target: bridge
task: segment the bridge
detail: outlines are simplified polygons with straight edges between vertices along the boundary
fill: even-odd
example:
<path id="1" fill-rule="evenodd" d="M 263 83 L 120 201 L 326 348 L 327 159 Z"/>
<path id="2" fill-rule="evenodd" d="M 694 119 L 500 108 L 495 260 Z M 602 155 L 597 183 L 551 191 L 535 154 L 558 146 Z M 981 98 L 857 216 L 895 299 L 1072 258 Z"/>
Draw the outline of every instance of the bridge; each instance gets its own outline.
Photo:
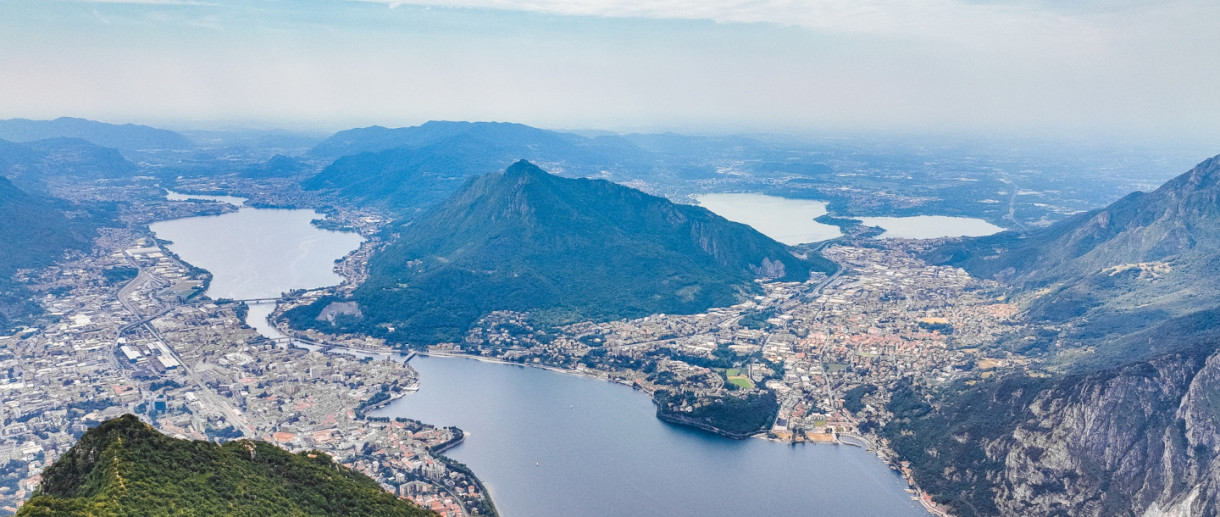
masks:
<path id="1" fill-rule="evenodd" d="M 279 302 L 282 298 L 277 297 L 275 298 L 260 298 L 238 299 L 231 299 L 232 301 L 237 302 L 255 303 L 270 302 Z"/>

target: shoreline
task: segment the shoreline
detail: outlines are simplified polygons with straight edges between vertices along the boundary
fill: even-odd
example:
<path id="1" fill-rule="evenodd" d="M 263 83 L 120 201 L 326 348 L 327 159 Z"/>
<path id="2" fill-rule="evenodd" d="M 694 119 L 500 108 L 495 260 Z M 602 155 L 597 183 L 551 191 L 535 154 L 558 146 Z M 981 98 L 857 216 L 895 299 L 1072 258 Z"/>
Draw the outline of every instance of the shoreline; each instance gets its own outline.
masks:
<path id="1" fill-rule="evenodd" d="M 913 479 L 903 474 L 901 469 L 888 458 L 896 458 L 895 454 L 865 438 L 850 434 L 844 436 L 858 440 L 864 443 L 853 443 L 839 439 L 840 434 L 836 432 L 834 441 L 823 442 L 811 441 L 803 441 L 799 442 L 768 437 L 765 430 L 740 438 L 706 426 L 683 422 L 678 419 L 668 420 L 659 413 L 654 418 L 675 425 L 680 425 L 733 440 L 758 439 L 775 443 L 792 445 L 801 444 L 828 445 L 858 447 L 869 453 L 898 474 L 901 479 L 909 486 L 908 491 L 913 491 L 915 500 L 931 515 L 938 517 L 953 517 L 953 515 L 932 502 L 926 501 L 924 497 L 927 493 L 915 483 Z M 635 391 L 642 391 L 632 384 L 608 378 L 593 372 L 604 373 L 599 370 L 586 369 L 582 370 L 568 369 L 540 363 L 519 363 L 465 353 L 420 351 L 416 351 L 414 356 L 469 359 L 492 364 L 534 368 L 552 372 L 603 381 L 630 387 Z M 655 404 L 655 399 L 650 394 L 649 399 Z"/>
<path id="2" fill-rule="evenodd" d="M 472 359 L 486 363 L 530 367 L 553 372 L 604 381 L 629 387 L 636 391 L 648 392 L 628 380 L 611 378 L 608 371 L 586 368 L 581 369 L 560 367 L 549 364 L 518 362 L 460 352 L 432 351 L 404 351 L 386 346 L 384 351 L 379 352 L 351 349 L 350 350 L 369 355 L 391 357 L 397 355 L 406 356 L 403 363 L 409 365 L 411 359 L 418 355 L 427 356 Z M 735 440 L 754 438 L 771 442 L 793 445 L 799 442 L 767 436 L 769 430 L 762 430 L 746 435 L 727 432 L 710 425 L 679 418 L 669 417 L 659 411 L 653 417 L 664 422 Z M 901 472 L 896 466 L 879 454 L 880 448 L 841 441 L 836 433 L 834 441 L 818 442 L 803 441 L 798 443 L 820 443 L 861 447 L 880 459 L 891 469 Z M 904 476 L 903 478 L 919 497 L 916 498 L 928 513 L 942 517 L 952 517 L 947 513 L 926 503 L 922 497 L 924 493 L 912 480 Z M 365 416 L 383 409 L 411 392 L 393 394 L 389 399 L 364 409 Z M 221 204 L 237 209 L 248 207 L 259 209 L 278 209 L 317 210 L 309 207 L 255 207 L 246 202 L 241 205 L 217 201 Z M 443 450 L 436 453 L 443 457 L 443 452 L 451 450 L 465 442 L 465 436 L 460 440 L 446 445 Z M 818 289 L 834 281 L 843 272 L 841 268 L 827 278 Z M 649 399 L 656 407 L 656 398 L 649 392 Z M 180 262 L 190 267 L 195 267 L 188 262 L 177 257 Z M 163 250 L 172 253 L 158 238 Z M 205 217 L 225 215 L 219 214 L 200 214 Z M 481 484 L 482 480 L 472 473 L 472 477 Z M 289 339 L 297 339 L 290 333 L 285 333 Z M 332 353 L 345 353 L 338 350 L 326 350 Z M 277 308 L 283 300 L 274 303 Z M 273 328 L 283 331 L 273 324 Z M 332 288 L 339 286 L 326 286 Z"/>

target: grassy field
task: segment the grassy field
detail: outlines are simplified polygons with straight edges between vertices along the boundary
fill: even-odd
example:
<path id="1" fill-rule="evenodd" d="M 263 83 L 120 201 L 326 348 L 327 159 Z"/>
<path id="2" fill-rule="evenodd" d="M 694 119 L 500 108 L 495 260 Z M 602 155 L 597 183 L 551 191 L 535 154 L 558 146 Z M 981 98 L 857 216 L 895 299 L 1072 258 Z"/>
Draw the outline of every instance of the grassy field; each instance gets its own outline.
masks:
<path id="1" fill-rule="evenodd" d="M 754 387 L 754 383 L 737 368 L 727 369 L 725 372 L 728 382 L 744 389 L 751 389 Z"/>

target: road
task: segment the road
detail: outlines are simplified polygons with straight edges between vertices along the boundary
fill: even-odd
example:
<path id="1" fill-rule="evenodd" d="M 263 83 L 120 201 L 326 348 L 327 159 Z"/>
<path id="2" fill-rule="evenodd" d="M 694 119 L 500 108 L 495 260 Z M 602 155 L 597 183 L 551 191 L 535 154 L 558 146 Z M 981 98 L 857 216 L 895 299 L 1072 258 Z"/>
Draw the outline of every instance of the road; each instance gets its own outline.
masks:
<path id="1" fill-rule="evenodd" d="M 1009 201 L 1008 212 L 1005 218 L 1022 231 L 1026 231 L 1027 227 L 1016 219 L 1015 214 L 1015 205 L 1018 194 L 1019 196 L 1020 188 L 1013 182 L 1006 178 L 1001 178 L 998 180 L 1011 186 L 1012 190 Z"/>
<path id="2" fill-rule="evenodd" d="M 246 437 L 257 438 L 256 434 L 239 412 L 229 405 L 227 401 L 208 387 L 163 337 L 151 322 L 172 310 L 174 306 L 158 303 L 161 308 L 156 314 L 146 317 L 129 301 L 130 293 L 146 283 L 151 283 L 161 286 L 167 286 L 167 282 L 148 272 L 127 254 L 127 261 L 138 269 L 137 277 L 122 288 L 117 295 L 122 306 L 140 320 L 135 323 L 123 326 L 118 331 L 118 336 L 132 329 L 142 326 L 159 341 L 165 344 L 173 359 L 177 361 L 189 380 L 198 387 L 200 400 L 220 410 L 232 424 L 240 430 Z M 116 367 L 120 366 L 116 356 L 113 352 L 110 356 Z"/>

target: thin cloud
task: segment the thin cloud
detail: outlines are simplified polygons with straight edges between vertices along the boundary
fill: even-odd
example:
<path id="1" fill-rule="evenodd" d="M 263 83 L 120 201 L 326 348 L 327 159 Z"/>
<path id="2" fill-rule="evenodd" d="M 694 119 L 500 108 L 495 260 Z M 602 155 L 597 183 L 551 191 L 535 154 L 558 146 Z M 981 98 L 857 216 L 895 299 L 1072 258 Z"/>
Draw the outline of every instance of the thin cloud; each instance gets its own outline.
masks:
<path id="1" fill-rule="evenodd" d="M 106 25 L 112 25 L 112 22 L 107 18 L 100 14 L 97 9 L 92 9 L 92 14 L 101 22 Z"/>
<path id="2" fill-rule="evenodd" d="M 1006 5 L 983 3 L 967 3 L 955 0 L 533 0 L 522 2 L 499 0 L 356 0 L 384 4 L 391 7 L 410 6 L 504 10 L 560 15 L 683 20 L 706 20 L 721 23 L 763 23 L 807 28 L 830 32 L 856 32 L 894 34 L 913 33 L 934 34 L 948 28 L 972 31 L 979 23 L 990 26 L 1042 24 L 1061 21 L 1062 17 L 1047 14 L 1045 9 L 1030 4 Z M 959 24 L 968 21 L 975 26 Z"/>
<path id="3" fill-rule="evenodd" d="M 217 6 L 221 4 L 191 0 L 73 0 L 85 3 L 110 4 L 124 4 L 139 5 L 162 6 Z"/>

